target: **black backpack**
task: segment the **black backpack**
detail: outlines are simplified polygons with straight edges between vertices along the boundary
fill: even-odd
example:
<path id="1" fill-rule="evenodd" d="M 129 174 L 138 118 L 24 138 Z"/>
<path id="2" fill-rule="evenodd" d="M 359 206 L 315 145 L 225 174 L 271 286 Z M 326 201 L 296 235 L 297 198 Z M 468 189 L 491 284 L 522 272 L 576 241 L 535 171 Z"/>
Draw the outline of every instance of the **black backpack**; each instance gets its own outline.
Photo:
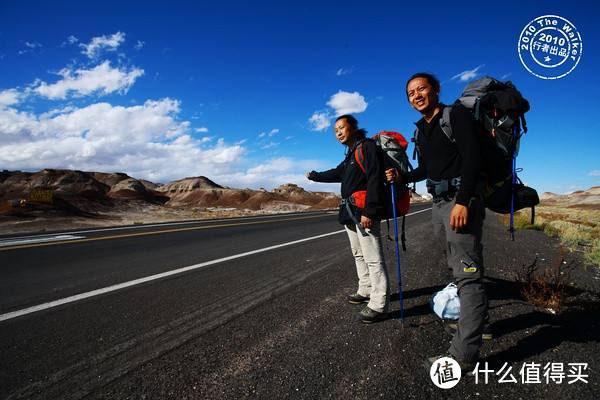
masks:
<path id="1" fill-rule="evenodd" d="M 524 114 L 530 109 L 529 103 L 510 81 L 501 82 L 491 77 L 483 77 L 468 84 L 460 97 L 454 104 L 461 104 L 471 111 L 481 131 L 482 156 L 484 164 L 484 172 L 486 176 L 486 184 L 483 195 L 485 206 L 495 212 L 503 214 L 510 214 L 510 228 L 511 236 L 514 240 L 514 212 L 521 209 L 531 207 L 532 211 L 532 225 L 534 220 L 535 207 L 540 202 L 537 192 L 533 189 L 524 185 L 517 176 L 516 159 L 519 149 L 520 139 L 527 130 L 526 122 Z M 441 129 L 450 140 L 454 142 L 450 118 L 451 106 L 446 106 L 442 112 L 442 116 L 439 121 Z M 414 137 L 415 144 L 418 143 L 418 129 Z"/>

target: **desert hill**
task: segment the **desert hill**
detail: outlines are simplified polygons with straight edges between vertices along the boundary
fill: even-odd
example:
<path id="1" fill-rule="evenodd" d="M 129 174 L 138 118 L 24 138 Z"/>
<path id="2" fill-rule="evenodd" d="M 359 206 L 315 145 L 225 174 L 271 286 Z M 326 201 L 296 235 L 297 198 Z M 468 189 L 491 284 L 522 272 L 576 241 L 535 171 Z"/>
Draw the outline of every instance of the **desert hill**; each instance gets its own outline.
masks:
<path id="1" fill-rule="evenodd" d="M 323 209 L 335 207 L 339 204 L 339 197 L 333 193 L 319 192 L 309 192 L 294 184 L 284 184 L 272 191 L 247 189 L 235 189 L 222 186 L 204 176 L 183 178 L 163 185 L 144 180 L 139 180 L 122 173 L 87 172 L 75 170 L 45 169 L 38 172 L 4 171 L 0 172 L 0 202 L 5 205 L 5 211 L 12 206 L 20 216 L 29 212 L 40 211 L 65 215 L 88 215 L 99 214 L 113 210 L 126 211 L 127 207 L 147 203 L 177 209 L 221 208 L 271 211 L 299 211 L 311 209 Z"/>
<path id="2" fill-rule="evenodd" d="M 203 176 L 198 177 L 189 177 L 171 182 L 165 185 L 159 186 L 158 185 L 157 189 L 163 192 L 171 194 L 175 193 L 188 192 L 197 189 L 223 189 L 223 187 L 217 184 L 211 180 Z"/>
<path id="3" fill-rule="evenodd" d="M 211 207 L 230 207 L 254 210 L 288 211 L 310 209 L 322 209 L 334 207 L 339 204 L 339 197 L 332 193 L 320 192 L 310 192 L 303 189 L 294 184 L 283 184 L 271 192 L 263 190 L 225 188 L 204 177 L 198 178 L 188 178 L 162 186 L 156 189 L 169 197 L 168 206 L 184 206 L 201 205 Z"/>
<path id="4" fill-rule="evenodd" d="M 595 186 L 584 191 L 582 190 L 563 195 L 547 192 L 543 193 L 540 198 L 542 205 L 559 205 L 565 207 L 582 207 L 587 208 L 591 207 L 594 208 L 600 206 L 600 186 Z"/>
<path id="5" fill-rule="evenodd" d="M 77 227 L 146 223 L 164 221 L 249 215 L 267 213 L 290 212 L 331 209 L 336 209 L 341 202 L 338 194 L 326 192 L 310 192 L 293 183 L 283 184 L 270 191 L 263 189 L 237 189 L 223 186 L 204 176 L 188 177 L 164 184 L 137 179 L 123 173 L 88 172 L 76 170 L 46 169 L 36 172 L 0 171 L 0 228 L 3 233 L 31 231 L 69 229 Z M 423 202 L 429 200 L 411 191 L 411 202 Z"/>

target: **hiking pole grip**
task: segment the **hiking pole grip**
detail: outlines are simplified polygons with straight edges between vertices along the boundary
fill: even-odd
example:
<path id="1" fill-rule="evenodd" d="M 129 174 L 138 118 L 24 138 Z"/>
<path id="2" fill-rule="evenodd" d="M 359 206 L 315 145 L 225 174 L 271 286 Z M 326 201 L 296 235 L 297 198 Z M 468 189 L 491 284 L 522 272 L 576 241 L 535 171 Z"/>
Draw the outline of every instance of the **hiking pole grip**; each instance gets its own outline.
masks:
<path id="1" fill-rule="evenodd" d="M 395 248 L 397 273 L 398 281 L 399 292 L 400 312 L 400 318 L 403 322 L 403 301 L 402 282 L 401 271 L 400 252 L 398 238 L 398 224 L 397 220 L 396 199 L 395 188 L 394 181 L 390 183 L 391 192 L 392 206 L 392 210 L 394 222 L 394 234 Z"/>

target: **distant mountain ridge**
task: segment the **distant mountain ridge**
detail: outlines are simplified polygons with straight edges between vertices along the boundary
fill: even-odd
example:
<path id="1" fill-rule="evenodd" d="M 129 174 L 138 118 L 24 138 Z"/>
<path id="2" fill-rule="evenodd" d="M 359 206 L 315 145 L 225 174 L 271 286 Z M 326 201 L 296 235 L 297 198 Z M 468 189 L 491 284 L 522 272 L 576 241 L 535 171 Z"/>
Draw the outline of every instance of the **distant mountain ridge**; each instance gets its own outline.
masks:
<path id="1" fill-rule="evenodd" d="M 222 186 L 204 176 L 184 178 L 162 185 L 145 180 L 139 180 L 122 173 L 85 172 L 76 170 L 46 169 L 37 172 L 5 171 L 0 172 L 0 202 L 16 202 L 29 199 L 36 190 L 44 190 L 52 192 L 54 207 L 70 213 L 75 209 L 85 213 L 94 213 L 110 207 L 116 202 L 139 201 L 155 204 L 163 204 L 168 207 L 224 207 L 254 210 L 295 211 L 310 209 L 323 209 L 335 207 L 339 204 L 339 196 L 333 193 L 307 191 L 294 184 L 284 184 L 272 191 L 247 189 L 235 189 Z M 30 202 L 34 206 L 40 206 L 36 201 Z M 53 208 L 46 204 L 45 208 Z"/>
<path id="2" fill-rule="evenodd" d="M 196 189 L 223 189 L 223 186 L 217 184 L 208 178 L 203 176 L 197 177 L 187 177 L 183 179 L 177 180 L 161 186 L 159 186 L 156 188 L 162 192 L 169 193 L 174 193 L 185 192 L 190 191 Z"/>
<path id="3" fill-rule="evenodd" d="M 341 200 L 338 194 L 327 192 L 310 192 L 293 183 L 283 184 L 271 191 L 263 189 L 237 189 L 223 186 L 204 176 L 188 177 L 163 184 L 157 184 L 149 181 L 134 178 L 124 173 L 87 172 L 77 170 L 55 169 L 46 169 L 36 172 L 0 171 L 0 212 L 13 211 L 22 216 L 77 215 L 85 217 L 126 212 L 133 207 L 138 208 L 145 204 L 165 210 L 214 210 L 229 209 L 266 212 L 280 212 L 331 209 L 339 206 Z M 411 191 L 411 202 L 423 202 L 428 200 Z M 44 192 L 52 201 L 42 201 L 39 192 Z"/>
<path id="4" fill-rule="evenodd" d="M 559 205 L 571 207 L 579 206 L 588 207 L 600 206 L 600 186 L 595 186 L 585 190 L 580 190 L 567 194 L 562 195 L 549 192 L 545 192 L 540 197 L 542 204 L 549 205 Z"/>

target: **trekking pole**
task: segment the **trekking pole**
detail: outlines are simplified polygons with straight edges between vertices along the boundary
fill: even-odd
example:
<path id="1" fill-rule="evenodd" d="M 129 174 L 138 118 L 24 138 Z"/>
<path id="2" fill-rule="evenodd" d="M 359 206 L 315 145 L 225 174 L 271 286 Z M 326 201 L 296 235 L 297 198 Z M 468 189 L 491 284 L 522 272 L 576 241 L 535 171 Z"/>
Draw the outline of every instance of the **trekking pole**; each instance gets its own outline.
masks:
<path id="1" fill-rule="evenodd" d="M 399 292 L 400 312 L 400 319 L 403 324 L 403 311 L 403 298 L 402 285 L 401 268 L 400 253 L 398 237 L 398 227 L 396 207 L 396 201 L 395 186 L 393 182 L 390 183 L 391 188 L 392 206 L 394 222 L 394 230 L 395 250 L 397 265 L 397 272 Z"/>
<path id="2" fill-rule="evenodd" d="M 515 123 L 512 134 L 513 138 L 512 151 L 512 168 L 511 193 L 510 216 L 510 225 L 509 229 L 512 242 L 515 240 L 514 217 L 515 199 L 516 172 L 516 147 L 515 149 L 516 144 L 517 128 Z"/>

